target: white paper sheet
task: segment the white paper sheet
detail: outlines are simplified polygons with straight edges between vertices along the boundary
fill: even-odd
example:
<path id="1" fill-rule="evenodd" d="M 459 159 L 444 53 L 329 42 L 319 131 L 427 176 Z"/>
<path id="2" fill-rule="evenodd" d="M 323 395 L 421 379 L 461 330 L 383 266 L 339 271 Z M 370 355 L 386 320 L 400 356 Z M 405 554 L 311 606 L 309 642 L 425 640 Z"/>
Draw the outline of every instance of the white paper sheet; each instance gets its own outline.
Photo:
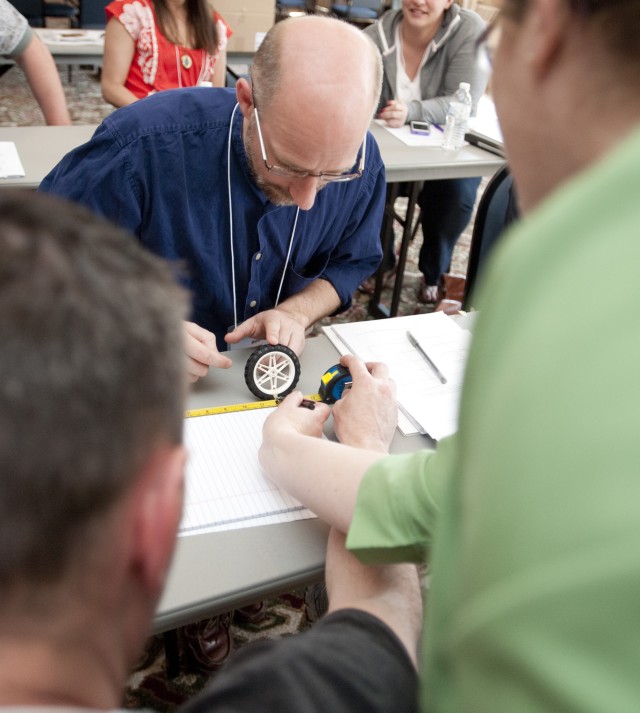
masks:
<path id="1" fill-rule="evenodd" d="M 480 99 L 476 117 L 472 117 L 469 122 L 470 129 L 501 143 L 503 142 L 502 133 L 493 101 L 487 95 L 483 95 Z"/>
<path id="2" fill-rule="evenodd" d="M 399 419 L 399 428 L 406 435 L 414 433 L 427 433 L 436 440 L 456 432 L 459 400 L 471 333 L 457 326 L 454 321 L 442 312 L 334 325 L 324 328 L 325 333 L 342 354 L 351 352 L 366 361 L 383 361 L 389 366 L 391 376 L 396 383 L 399 407 L 406 420 Z M 442 384 L 432 368 L 408 339 L 407 330 L 411 332 L 447 379 L 447 384 Z"/>
<path id="3" fill-rule="evenodd" d="M 483 95 L 478 102 L 477 114 L 469 120 L 469 128 L 494 140 L 502 142 L 502 135 L 493 101 L 487 95 Z M 442 125 L 440 129 L 433 123 L 430 135 L 426 136 L 411 133 L 409 123 L 399 128 L 390 128 L 381 119 L 375 119 L 376 122 L 394 136 L 407 145 L 415 147 L 426 146 L 440 147 L 443 139 Z"/>
<path id="4" fill-rule="evenodd" d="M 185 508 L 180 527 L 180 535 L 190 535 L 312 518 L 314 514 L 266 478 L 262 473 L 258 460 L 258 452 L 262 439 L 262 425 L 272 409 L 265 408 L 247 411 L 185 418 L 185 442 L 189 455 L 186 473 L 186 489 Z"/>
<path id="5" fill-rule="evenodd" d="M 25 177 L 25 172 L 14 142 L 3 142 L 0 142 L 0 178 L 10 178 Z"/>
<path id="6" fill-rule="evenodd" d="M 432 125 L 430 135 L 415 134 L 411 133 L 410 127 L 408 124 L 398 128 L 392 128 L 387 126 L 384 121 L 380 120 L 375 121 L 391 134 L 408 146 L 419 147 L 424 147 L 428 146 L 435 147 L 440 147 L 443 140 L 443 132 L 434 125 Z"/>

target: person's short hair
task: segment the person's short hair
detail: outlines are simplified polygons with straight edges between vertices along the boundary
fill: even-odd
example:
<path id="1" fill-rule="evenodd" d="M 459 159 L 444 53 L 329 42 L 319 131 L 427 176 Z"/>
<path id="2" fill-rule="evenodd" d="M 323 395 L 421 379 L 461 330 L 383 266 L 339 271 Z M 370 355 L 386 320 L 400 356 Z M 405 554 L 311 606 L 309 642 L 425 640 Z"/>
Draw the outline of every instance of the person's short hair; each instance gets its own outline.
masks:
<path id="1" fill-rule="evenodd" d="M 61 581 L 71 563 L 82 559 L 93 537 L 100 537 L 99 520 L 131 485 L 137 469 L 156 445 L 181 442 L 186 375 L 182 320 L 186 313 L 187 300 L 169 264 L 145 251 L 135 239 L 85 209 L 44 194 L 1 191 L 0 198 L 0 604 L 17 590 Z"/>

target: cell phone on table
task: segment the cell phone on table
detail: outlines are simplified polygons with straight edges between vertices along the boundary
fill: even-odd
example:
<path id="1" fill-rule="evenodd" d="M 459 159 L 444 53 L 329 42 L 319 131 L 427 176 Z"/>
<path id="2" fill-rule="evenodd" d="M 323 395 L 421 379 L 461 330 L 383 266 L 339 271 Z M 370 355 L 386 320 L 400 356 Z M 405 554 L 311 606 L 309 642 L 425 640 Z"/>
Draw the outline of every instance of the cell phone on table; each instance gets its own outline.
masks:
<path id="1" fill-rule="evenodd" d="M 411 133 L 415 134 L 424 135 L 430 135 L 431 126 L 428 122 L 420 121 L 410 121 L 410 127 Z"/>

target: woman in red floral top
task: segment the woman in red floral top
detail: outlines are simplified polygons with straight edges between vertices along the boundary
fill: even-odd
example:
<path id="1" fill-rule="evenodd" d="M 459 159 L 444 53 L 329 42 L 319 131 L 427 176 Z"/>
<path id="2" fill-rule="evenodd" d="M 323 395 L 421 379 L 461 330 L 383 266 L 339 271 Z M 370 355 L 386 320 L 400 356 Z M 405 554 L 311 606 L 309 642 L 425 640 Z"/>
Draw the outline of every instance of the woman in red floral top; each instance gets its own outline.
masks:
<path id="1" fill-rule="evenodd" d="M 225 86 L 226 50 L 227 39 L 232 33 L 221 16 L 216 13 L 206 0 L 115 0 L 106 7 L 107 22 L 101 86 L 105 100 L 117 107 L 129 104 L 152 93 L 167 89 L 196 86 Z"/>

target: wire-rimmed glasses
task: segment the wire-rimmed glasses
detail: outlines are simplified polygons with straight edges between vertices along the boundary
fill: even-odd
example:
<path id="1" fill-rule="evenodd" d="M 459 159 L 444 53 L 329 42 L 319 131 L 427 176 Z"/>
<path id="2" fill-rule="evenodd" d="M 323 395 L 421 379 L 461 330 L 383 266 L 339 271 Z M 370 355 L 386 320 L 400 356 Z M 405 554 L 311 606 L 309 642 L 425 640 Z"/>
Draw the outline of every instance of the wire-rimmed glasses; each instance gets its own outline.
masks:
<path id="1" fill-rule="evenodd" d="M 268 163 L 265 146 L 262 134 L 259 117 L 258 110 L 254 102 L 254 109 L 259 141 L 263 160 L 268 172 L 273 175 L 285 178 L 294 179 L 301 179 L 309 177 L 318 178 L 325 182 L 345 182 L 360 178 L 363 174 L 365 165 L 366 149 L 366 134 L 361 146 L 358 167 L 355 172 L 351 170 L 346 172 L 323 172 L 315 173 L 308 171 L 282 167 Z"/>

